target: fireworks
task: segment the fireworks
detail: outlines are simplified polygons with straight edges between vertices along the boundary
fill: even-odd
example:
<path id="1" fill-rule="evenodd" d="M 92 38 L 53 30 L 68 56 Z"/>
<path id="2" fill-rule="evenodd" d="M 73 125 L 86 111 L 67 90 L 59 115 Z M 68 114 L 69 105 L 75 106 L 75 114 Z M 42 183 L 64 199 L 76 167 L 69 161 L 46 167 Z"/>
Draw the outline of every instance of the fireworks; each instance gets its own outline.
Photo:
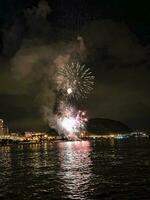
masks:
<path id="1" fill-rule="evenodd" d="M 85 65 L 80 66 L 80 64 L 78 63 L 72 63 L 71 65 L 67 64 L 66 66 L 59 68 L 58 73 L 57 79 L 58 91 L 62 91 L 64 96 L 67 97 L 72 97 L 77 99 L 81 98 L 85 98 L 90 92 L 93 88 L 94 82 L 94 76 L 92 76 L 92 74 L 89 68 L 85 68 Z"/>
<path id="2" fill-rule="evenodd" d="M 67 136 L 71 134 L 78 134 L 80 131 L 85 129 L 85 124 L 87 120 L 86 115 L 86 113 L 82 111 L 76 111 L 75 108 L 74 108 L 70 106 L 65 106 L 63 110 L 62 115 L 57 118 L 57 125 L 61 133 L 65 133 L 65 136 Z"/>
<path id="3" fill-rule="evenodd" d="M 79 63 L 73 63 L 70 65 L 68 64 L 62 67 L 58 67 L 58 72 L 56 77 L 57 89 L 59 95 L 59 102 L 57 111 L 56 118 L 57 129 L 59 133 L 64 134 L 65 137 L 69 138 L 77 138 L 81 131 L 85 130 L 85 125 L 87 121 L 86 112 L 81 111 L 77 111 L 74 106 L 70 105 L 71 101 L 70 102 L 70 98 L 73 99 L 85 98 L 90 92 L 93 88 L 94 82 L 94 77 L 91 72 L 89 68 L 86 68 L 83 64 L 81 67 Z"/>

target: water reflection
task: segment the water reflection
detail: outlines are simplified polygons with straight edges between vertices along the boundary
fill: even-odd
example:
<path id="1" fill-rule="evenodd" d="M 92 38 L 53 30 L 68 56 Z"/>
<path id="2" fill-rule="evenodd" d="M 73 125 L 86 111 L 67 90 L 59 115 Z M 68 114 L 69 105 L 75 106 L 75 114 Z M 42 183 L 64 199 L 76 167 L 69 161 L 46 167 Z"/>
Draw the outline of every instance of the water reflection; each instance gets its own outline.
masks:
<path id="1" fill-rule="evenodd" d="M 1 185 L 0 189 L 0 193 L 1 195 L 4 191 L 1 189 L 4 187 L 8 184 L 10 176 L 11 176 L 12 163 L 11 154 L 11 147 L 9 146 L 2 146 L 4 147 L 0 147 L 0 187 Z"/>
<path id="2" fill-rule="evenodd" d="M 109 140 L 91 141 L 61 142 L 57 141 L 53 143 L 22 145 L 16 145 L 0 147 L 0 199 L 17 200 L 15 199 L 28 200 L 37 199 L 41 200 L 46 199 L 86 199 L 90 200 L 95 199 L 114 199 L 118 200 L 123 199 L 149 199 L 150 171 L 150 140 L 141 139 L 137 140 L 131 139 L 125 140 Z"/>
<path id="3" fill-rule="evenodd" d="M 90 155 L 92 149 L 91 145 L 89 141 L 77 141 L 71 142 L 73 141 L 69 142 L 64 142 L 58 143 L 59 156 L 60 162 L 60 169 L 57 175 L 58 175 L 59 178 L 62 184 L 60 190 L 63 190 L 64 195 L 66 198 L 73 199 L 87 199 L 87 197 L 89 189 L 90 182 L 93 176 L 92 169 L 92 164 L 91 160 Z"/>

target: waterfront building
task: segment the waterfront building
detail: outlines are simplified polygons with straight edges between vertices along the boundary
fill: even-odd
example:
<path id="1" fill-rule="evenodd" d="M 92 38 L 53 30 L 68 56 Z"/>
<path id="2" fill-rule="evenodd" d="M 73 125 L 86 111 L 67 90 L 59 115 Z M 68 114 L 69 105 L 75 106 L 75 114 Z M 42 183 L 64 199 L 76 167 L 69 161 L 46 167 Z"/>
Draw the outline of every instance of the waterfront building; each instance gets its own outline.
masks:
<path id="1" fill-rule="evenodd" d="M 4 124 L 4 120 L 2 119 L 0 119 L 0 133 L 1 137 L 3 135 L 8 135 L 9 134 L 9 130 L 7 126 Z"/>

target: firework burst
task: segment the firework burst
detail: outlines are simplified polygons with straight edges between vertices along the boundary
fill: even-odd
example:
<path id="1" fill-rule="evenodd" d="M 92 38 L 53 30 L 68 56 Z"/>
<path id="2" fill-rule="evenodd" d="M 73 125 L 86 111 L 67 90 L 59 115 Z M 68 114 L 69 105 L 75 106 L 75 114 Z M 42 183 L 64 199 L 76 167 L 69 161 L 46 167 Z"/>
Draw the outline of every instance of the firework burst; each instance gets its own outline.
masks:
<path id="1" fill-rule="evenodd" d="M 57 124 L 58 128 L 61 133 L 64 133 L 65 136 L 68 137 L 68 135 L 73 134 L 77 136 L 80 132 L 80 131 L 85 129 L 85 125 L 87 121 L 86 112 L 82 111 L 76 111 L 75 107 L 69 106 L 64 105 L 64 108 L 61 116 L 57 117 Z"/>
<path id="2" fill-rule="evenodd" d="M 87 96 L 93 88 L 94 82 L 94 77 L 91 72 L 90 69 L 91 68 L 86 68 L 85 65 L 82 65 L 82 66 L 78 63 L 73 63 L 70 65 L 68 64 L 63 67 L 59 68 L 58 73 L 57 79 L 58 91 L 62 91 L 64 96 L 68 98 L 71 97 L 78 99 L 81 98 L 86 98 Z"/>

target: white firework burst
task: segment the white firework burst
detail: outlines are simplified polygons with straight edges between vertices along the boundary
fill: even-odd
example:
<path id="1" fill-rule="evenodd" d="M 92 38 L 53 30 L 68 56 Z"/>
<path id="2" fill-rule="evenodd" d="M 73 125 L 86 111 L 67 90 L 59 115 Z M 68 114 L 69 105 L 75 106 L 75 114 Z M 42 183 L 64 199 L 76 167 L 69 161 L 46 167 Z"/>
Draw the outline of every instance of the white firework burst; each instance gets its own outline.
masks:
<path id="1" fill-rule="evenodd" d="M 66 104 L 62 104 L 63 110 L 60 111 L 62 112 L 61 116 L 57 116 L 56 118 L 57 124 L 57 129 L 58 129 L 60 133 L 64 133 L 67 137 L 70 134 L 79 135 L 80 133 L 80 131 L 85 130 L 85 126 L 88 119 L 87 118 L 86 113 L 85 111 L 77 110 L 74 107 L 65 105 Z"/>
<path id="2" fill-rule="evenodd" d="M 62 90 L 64 95 L 68 97 L 72 97 L 77 99 L 80 98 L 86 98 L 87 96 L 93 88 L 94 82 L 94 77 L 91 72 L 90 69 L 91 68 L 86 68 L 85 65 L 82 65 L 82 66 L 78 63 L 73 63 L 70 65 L 68 64 L 63 67 L 59 68 L 58 72 L 57 79 L 58 90 Z"/>

